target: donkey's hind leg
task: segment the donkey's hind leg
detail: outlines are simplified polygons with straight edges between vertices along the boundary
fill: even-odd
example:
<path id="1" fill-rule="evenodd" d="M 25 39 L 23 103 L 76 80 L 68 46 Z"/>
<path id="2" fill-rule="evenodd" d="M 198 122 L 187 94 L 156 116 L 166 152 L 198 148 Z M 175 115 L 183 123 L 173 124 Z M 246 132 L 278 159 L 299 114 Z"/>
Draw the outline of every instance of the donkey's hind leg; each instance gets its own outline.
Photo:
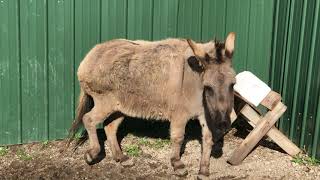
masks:
<path id="1" fill-rule="evenodd" d="M 122 122 L 124 118 L 123 116 L 118 116 L 111 122 L 108 125 L 104 126 L 104 129 L 107 137 L 107 141 L 108 145 L 111 150 L 112 155 L 114 160 L 118 162 L 120 162 L 124 161 L 128 159 L 129 158 L 122 153 L 124 152 L 122 152 L 117 139 L 117 131 L 119 126 Z"/>
<path id="2" fill-rule="evenodd" d="M 99 106 L 96 104 L 91 111 L 85 114 L 83 118 L 83 122 L 86 129 L 88 133 L 90 145 L 90 149 L 85 153 L 85 161 L 89 164 L 93 164 L 101 150 L 97 135 L 96 126 L 98 124 L 104 121 L 106 117 L 107 117 L 114 112 L 113 111 L 104 107 Z"/>

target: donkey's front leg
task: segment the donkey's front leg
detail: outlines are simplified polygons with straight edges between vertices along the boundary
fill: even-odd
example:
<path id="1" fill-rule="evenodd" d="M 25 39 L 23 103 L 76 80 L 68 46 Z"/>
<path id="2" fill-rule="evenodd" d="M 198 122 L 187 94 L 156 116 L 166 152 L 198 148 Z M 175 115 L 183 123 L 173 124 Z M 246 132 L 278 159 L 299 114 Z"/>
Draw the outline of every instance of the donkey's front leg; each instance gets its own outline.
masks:
<path id="1" fill-rule="evenodd" d="M 185 128 L 187 121 L 186 119 L 183 119 L 179 117 L 180 118 L 174 118 L 171 120 L 170 127 L 170 135 L 172 152 L 171 157 L 171 164 L 173 167 L 175 171 L 179 169 L 183 169 L 185 167 L 180 158 L 181 145 L 182 145 L 184 139 L 185 129 Z"/>
<path id="2" fill-rule="evenodd" d="M 200 168 L 199 173 L 200 175 L 209 176 L 210 172 L 209 173 L 210 159 L 212 148 L 213 143 L 212 138 L 212 134 L 207 125 L 207 123 L 204 115 L 200 115 L 198 119 L 202 128 L 202 154 L 200 164 Z"/>

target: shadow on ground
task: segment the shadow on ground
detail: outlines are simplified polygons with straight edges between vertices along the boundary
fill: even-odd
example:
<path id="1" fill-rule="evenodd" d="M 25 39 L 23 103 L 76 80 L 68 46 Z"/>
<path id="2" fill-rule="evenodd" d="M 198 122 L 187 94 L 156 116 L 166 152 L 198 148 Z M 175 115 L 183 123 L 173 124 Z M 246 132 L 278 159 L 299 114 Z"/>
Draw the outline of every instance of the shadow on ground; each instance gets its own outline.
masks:
<path id="1" fill-rule="evenodd" d="M 233 135 L 242 139 L 245 139 L 249 134 L 253 128 L 247 121 L 240 117 L 234 122 L 233 127 L 237 129 L 237 130 Z M 254 151 L 255 148 L 260 145 L 261 146 L 277 151 L 283 153 L 285 153 L 277 144 L 267 139 L 267 136 L 266 136 L 262 138 L 262 139 L 255 147 L 252 151 Z"/>
<path id="2" fill-rule="evenodd" d="M 129 134 L 139 137 L 157 138 L 164 139 L 170 139 L 170 122 L 166 121 L 144 120 L 142 119 L 126 117 L 120 126 L 118 132 L 118 140 L 120 144 L 123 138 Z M 184 154 L 186 144 L 190 141 L 195 140 L 199 141 L 201 144 L 201 126 L 197 120 L 192 120 L 188 122 L 186 128 L 185 139 L 182 147 L 181 154 Z M 253 128 L 244 120 L 240 118 L 231 126 L 238 130 L 232 135 L 244 139 L 250 132 Z M 99 162 L 103 160 L 106 156 L 104 148 L 104 143 L 107 138 L 103 128 L 97 129 L 99 141 L 101 147 L 101 151 L 99 155 L 94 164 Z M 284 153 L 284 151 L 276 144 L 270 141 L 263 138 L 255 148 L 259 145 L 274 150 Z M 223 153 L 222 148 L 224 143 L 225 142 L 221 141 L 214 144 L 211 155 L 215 158 L 221 157 Z M 83 138 L 78 142 L 78 146 L 82 144 L 87 140 L 87 135 L 84 131 Z"/>

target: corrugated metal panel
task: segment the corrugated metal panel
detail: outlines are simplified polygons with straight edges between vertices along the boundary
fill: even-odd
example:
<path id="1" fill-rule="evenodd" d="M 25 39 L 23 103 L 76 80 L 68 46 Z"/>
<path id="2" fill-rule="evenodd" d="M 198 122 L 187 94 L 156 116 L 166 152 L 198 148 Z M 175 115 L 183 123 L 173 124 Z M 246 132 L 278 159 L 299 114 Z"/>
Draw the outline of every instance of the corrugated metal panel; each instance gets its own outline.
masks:
<path id="1" fill-rule="evenodd" d="M 19 32 L 19 4 L 17 0 L 5 0 L 0 3 L 0 72 L 0 138 L 0 143 L 4 144 L 21 142 L 21 110 L 20 77 L 21 70 L 20 67 L 20 47 L 19 43 L 20 39 Z"/>
<path id="2" fill-rule="evenodd" d="M 75 61 L 74 65 L 75 71 L 86 54 L 93 46 L 101 41 L 101 6 L 101 0 L 74 0 L 74 13 L 75 11 L 74 20 L 74 31 L 75 35 L 74 44 L 75 51 L 74 53 Z M 79 85 L 76 74 L 75 77 L 75 104 L 77 104 L 77 99 L 79 92 Z"/>
<path id="3" fill-rule="evenodd" d="M 75 72 L 80 62 L 88 51 L 99 42 L 116 38 L 142 39 L 155 40 L 171 37 L 192 38 L 199 41 L 207 41 L 215 38 L 224 39 L 228 31 L 235 31 L 237 35 L 237 48 L 234 61 L 237 70 L 249 69 L 265 80 L 269 80 L 269 60 L 272 35 L 273 1 L 267 0 L 228 0 L 224 1 L 216 0 L 138 0 L 134 1 L 124 0 L 36 0 L 29 1 L 8 0 L 1 0 L 0 5 L 1 41 L 0 58 L 1 97 L 0 106 L 1 110 L 0 129 L 1 138 L 0 144 L 8 144 L 61 138 L 65 136 L 69 125 L 73 118 L 75 106 L 79 92 L 78 81 Z"/>
<path id="4" fill-rule="evenodd" d="M 216 37 L 217 38 L 224 38 L 226 35 L 226 18 L 227 10 L 226 12 L 227 1 L 213 0 L 203 0 L 203 5 L 202 12 L 203 10 L 202 17 L 202 40 L 207 41 L 207 40 L 211 40 Z M 242 22 L 246 21 L 242 18 Z M 238 42 L 238 38 L 237 36 L 237 40 Z"/>
<path id="5" fill-rule="evenodd" d="M 101 38 L 102 42 L 104 41 L 113 39 L 118 38 L 126 38 L 127 36 L 127 11 L 128 5 L 127 0 L 109 0 L 107 1 L 102 1 L 101 8 L 102 9 L 101 14 Z"/>
<path id="6" fill-rule="evenodd" d="M 319 0 L 287 0 L 285 1 L 278 1 L 276 5 L 275 21 L 271 77 L 271 83 L 274 89 L 281 92 L 284 101 L 288 107 L 287 111 L 279 124 L 280 129 L 286 133 L 292 140 L 314 157 L 320 157 L 320 144 L 319 140 L 320 116 L 319 98 L 320 78 L 319 70 L 320 64 L 318 60 L 320 56 L 318 49 L 320 45 Z"/>
<path id="7" fill-rule="evenodd" d="M 228 0 L 224 1 L 214 0 L 203 0 L 202 22 L 202 37 L 201 39 L 206 41 L 216 37 L 219 39 L 224 39 L 228 32 L 233 31 L 237 32 L 236 49 L 235 56 L 233 60 L 236 71 L 241 71 L 246 69 L 251 71 L 268 83 L 269 77 L 270 56 L 271 48 L 273 16 L 273 11 L 274 1 L 238 0 Z"/>
<path id="8" fill-rule="evenodd" d="M 48 103 L 49 101 L 48 112 L 49 116 L 48 119 L 49 127 L 48 131 L 50 139 L 64 138 L 67 134 L 67 130 L 70 126 L 70 120 L 73 119 L 74 101 L 74 25 L 74 6 L 73 1 L 60 1 L 62 0 L 54 1 L 50 0 L 48 3 L 48 24 L 48 45 L 47 43 L 48 51 L 48 67 L 47 71 L 48 77 Z"/>
<path id="9" fill-rule="evenodd" d="M 21 87 L 22 125 L 22 142 L 26 142 L 38 140 L 44 140 L 48 138 L 48 74 L 47 70 L 48 68 L 47 29 L 47 2 L 42 0 L 36 0 L 34 1 L 20 1 L 20 45 L 21 49 L 20 53 L 21 59 Z"/>
<path id="10" fill-rule="evenodd" d="M 198 41 L 201 40 L 202 18 L 202 1 L 184 0 L 186 1 L 179 1 L 178 8 L 177 27 L 177 31 L 176 35 L 179 37 L 188 37 Z"/>
<path id="11" fill-rule="evenodd" d="M 177 0 L 154 0 L 153 5 L 154 3 L 153 10 L 153 35 L 152 39 L 154 40 L 158 40 L 170 37 L 176 37 L 177 35 L 177 23 L 178 19 L 176 18 L 178 14 L 178 9 L 179 1 Z"/>
<path id="12" fill-rule="evenodd" d="M 152 40 L 152 34 L 153 28 L 152 24 L 153 20 L 153 1 L 147 0 L 137 0 L 133 1 L 128 1 L 128 7 L 127 16 L 128 14 L 127 23 L 127 38 L 130 39 L 141 39 Z"/>

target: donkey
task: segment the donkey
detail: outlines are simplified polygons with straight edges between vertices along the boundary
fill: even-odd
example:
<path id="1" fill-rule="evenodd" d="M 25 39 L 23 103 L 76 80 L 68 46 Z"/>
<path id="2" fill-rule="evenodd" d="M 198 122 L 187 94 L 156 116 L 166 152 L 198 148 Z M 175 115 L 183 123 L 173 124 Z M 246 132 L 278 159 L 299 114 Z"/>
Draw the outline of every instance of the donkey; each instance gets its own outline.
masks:
<path id="1" fill-rule="evenodd" d="M 96 159 L 100 151 L 96 128 L 97 124 L 103 122 L 108 118 L 113 118 L 104 128 L 107 138 L 107 143 L 111 150 L 113 159 L 117 161 L 123 161 L 128 159 L 122 152 L 116 137 L 118 127 L 126 116 L 149 119 L 170 121 L 170 135 L 172 152 L 170 160 L 174 170 L 184 169 L 184 165 L 180 158 L 180 152 L 185 132 L 185 126 L 190 119 L 198 119 L 202 128 L 202 151 L 199 174 L 209 176 L 209 162 L 213 143 L 223 139 L 224 134 L 231 124 L 229 116 L 233 107 L 233 86 L 235 82 L 235 72 L 232 66 L 232 59 L 234 51 L 235 33 L 228 34 L 225 42 L 211 41 L 207 43 L 197 43 L 189 39 L 169 39 L 153 42 L 140 40 L 136 41 L 121 39 L 112 40 L 95 46 L 86 56 L 81 63 L 77 73 L 81 89 L 77 111 L 77 115 L 70 129 L 71 138 L 83 123 L 89 137 L 90 148 L 84 155 L 85 160 L 89 165 Z M 117 112 L 118 116 L 110 116 Z"/>

